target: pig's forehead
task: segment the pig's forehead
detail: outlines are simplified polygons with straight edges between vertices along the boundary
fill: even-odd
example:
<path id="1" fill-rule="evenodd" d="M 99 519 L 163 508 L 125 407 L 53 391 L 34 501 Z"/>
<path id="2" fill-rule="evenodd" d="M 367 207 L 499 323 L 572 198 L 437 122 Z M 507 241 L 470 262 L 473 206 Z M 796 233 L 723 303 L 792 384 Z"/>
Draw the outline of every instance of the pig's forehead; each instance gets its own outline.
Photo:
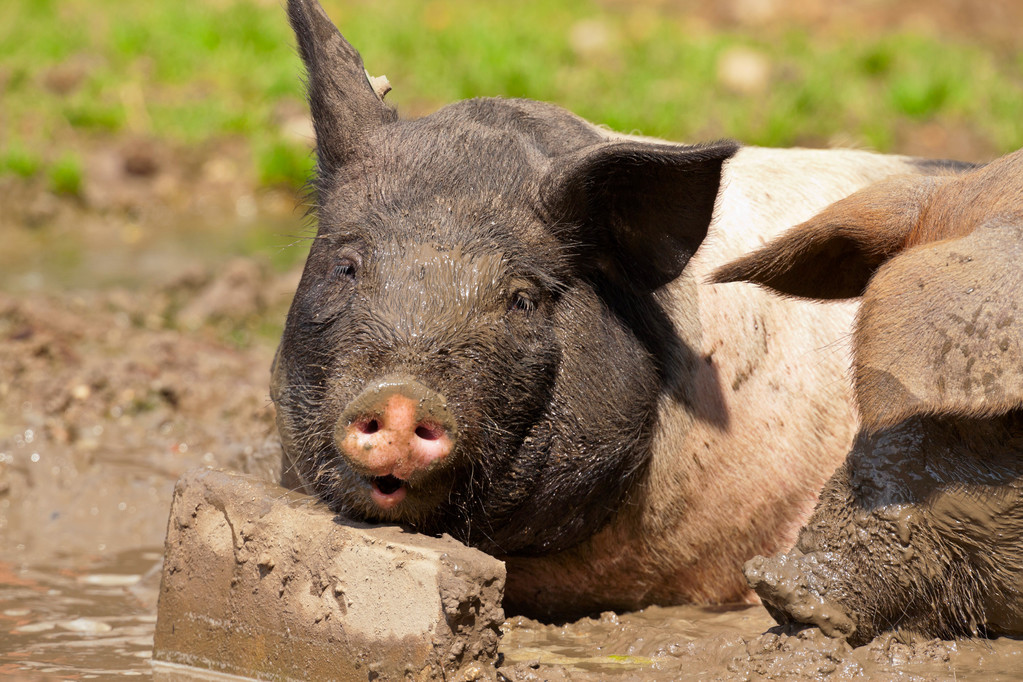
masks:
<path id="1" fill-rule="evenodd" d="M 370 244 L 382 244 L 386 241 L 409 242 L 430 242 L 454 246 L 467 243 L 530 248 L 556 244 L 557 240 L 535 207 L 488 190 L 482 189 L 468 197 L 429 191 L 404 191 L 347 197 L 339 196 L 333 201 L 326 202 L 318 210 L 320 236 L 350 241 L 360 241 Z"/>
<path id="2" fill-rule="evenodd" d="M 506 276 L 509 270 L 510 262 L 515 259 L 512 255 L 496 249 L 473 249 L 464 245 L 448 245 L 428 242 L 402 243 L 391 242 L 383 245 L 376 255 L 381 262 L 394 264 L 404 270 L 410 270 L 427 280 L 438 276 L 455 281 L 473 281 L 498 282 Z"/>
<path id="3" fill-rule="evenodd" d="M 450 106 L 424 118 L 399 121 L 376 129 L 366 137 L 354 155 L 354 160 L 341 174 L 341 181 L 368 184 L 371 190 L 385 191 L 401 186 L 406 194 L 427 190 L 452 195 L 466 195 L 489 190 L 511 196 L 520 195 L 528 196 L 549 172 L 557 157 L 592 141 L 594 133 L 559 135 L 554 132 L 566 126 L 560 125 L 542 126 L 535 117 L 517 110 L 521 102 L 467 101 Z"/>
<path id="4" fill-rule="evenodd" d="M 528 231 L 509 229 L 502 223 L 490 221 L 482 225 L 467 219 L 463 221 L 454 218 L 444 225 L 428 221 L 417 222 L 413 216 L 404 216 L 394 220 L 385 230 L 368 226 L 362 231 L 353 230 L 332 235 L 321 231 L 320 238 L 325 240 L 328 251 L 333 246 L 343 247 L 345 243 L 358 243 L 362 248 L 364 257 L 376 267 L 382 264 L 409 269 L 443 270 L 450 269 L 490 279 L 518 274 L 544 282 L 560 280 L 569 257 L 560 243 L 550 238 L 530 237 Z"/>
<path id="5" fill-rule="evenodd" d="M 454 103 L 428 116 L 412 120 L 402 120 L 372 129 L 351 152 L 348 163 L 332 178 L 321 178 L 317 185 L 320 191 L 355 186 L 365 194 L 397 192 L 407 199 L 415 199 L 417 195 L 442 194 L 470 198 L 481 193 L 507 197 L 510 201 L 527 202 L 535 198 L 537 188 L 563 157 L 605 139 L 592 125 L 567 111 L 550 104 L 528 100 L 481 98 Z"/>
<path id="6" fill-rule="evenodd" d="M 536 120 L 516 109 L 541 105 L 529 102 L 479 101 L 454 105 L 430 117 L 388 125 L 374 132 L 340 172 L 321 186 L 319 213 L 322 228 L 339 233 L 354 229 L 369 241 L 393 238 L 399 240 L 427 240 L 440 244 L 497 244 L 506 249 L 557 249 L 559 240 L 550 228 L 539 190 L 557 164 L 555 145 L 538 137 Z M 509 108 L 518 114 L 499 117 L 496 123 L 481 114 Z M 466 117 L 464 108 L 479 115 Z"/>
<path id="7" fill-rule="evenodd" d="M 321 235 L 356 239 L 372 246 L 391 241 L 399 243 L 431 243 L 453 247 L 461 245 L 474 250 L 497 248 L 513 251 L 558 248 L 560 241 L 550 225 L 538 196 L 539 190 L 528 179 L 508 177 L 504 183 L 491 183 L 472 177 L 459 181 L 422 172 L 391 176 L 390 171 L 367 168 L 364 174 L 338 186 L 320 201 L 318 212 Z"/>

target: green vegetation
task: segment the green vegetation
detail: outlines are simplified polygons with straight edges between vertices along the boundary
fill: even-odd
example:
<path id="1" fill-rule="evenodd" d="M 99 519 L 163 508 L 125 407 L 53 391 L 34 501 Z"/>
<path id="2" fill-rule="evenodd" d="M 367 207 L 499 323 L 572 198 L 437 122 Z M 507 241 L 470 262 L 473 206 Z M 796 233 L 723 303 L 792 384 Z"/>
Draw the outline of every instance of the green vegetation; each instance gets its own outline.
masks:
<path id="1" fill-rule="evenodd" d="M 396 90 L 388 98 L 406 114 L 422 114 L 456 99 L 485 95 L 528 97 L 557 102 L 589 119 L 622 130 L 689 141 L 724 136 L 763 145 L 826 145 L 836 140 L 891 151 L 900 130 L 929 123 L 964 128 L 997 154 L 1023 145 L 1022 57 L 996 54 L 984 47 L 910 35 L 809 35 L 805 30 L 712 33 L 681 14 L 664 13 L 661 3 L 601 4 L 584 0 L 524 0 L 514 3 L 483 3 L 472 0 L 364 0 L 324 3 L 345 34 L 362 52 L 371 74 L 387 74 Z M 62 153 L 77 137 L 126 133 L 154 137 L 183 145 L 203 145 L 229 136 L 247 139 L 258 182 L 299 186 L 311 166 L 306 143 L 285 124 L 303 109 L 300 65 L 278 0 L 236 0 L 127 3 L 117 0 L 3 0 L 0 15 L 0 172 L 31 176 L 45 169 L 55 188 L 73 193 L 82 171 Z M 721 56 L 740 46 L 765 57 L 770 76 L 761 89 L 745 93 L 721 84 Z"/>
<path id="2" fill-rule="evenodd" d="M 74 154 L 65 154 L 56 160 L 49 169 L 49 175 L 50 187 L 55 193 L 76 196 L 80 194 L 83 180 L 83 172 L 80 160 Z"/>
<path id="3" fill-rule="evenodd" d="M 315 158 L 312 152 L 306 146 L 301 146 L 278 139 L 260 145 L 256 152 L 256 164 L 259 174 L 259 181 L 265 185 L 284 184 L 301 185 L 309 176 L 315 164 Z"/>
<path id="4" fill-rule="evenodd" d="M 26 178 L 33 177 L 40 171 L 42 164 L 40 158 L 20 145 L 11 145 L 0 158 L 0 173 L 7 172 Z"/>

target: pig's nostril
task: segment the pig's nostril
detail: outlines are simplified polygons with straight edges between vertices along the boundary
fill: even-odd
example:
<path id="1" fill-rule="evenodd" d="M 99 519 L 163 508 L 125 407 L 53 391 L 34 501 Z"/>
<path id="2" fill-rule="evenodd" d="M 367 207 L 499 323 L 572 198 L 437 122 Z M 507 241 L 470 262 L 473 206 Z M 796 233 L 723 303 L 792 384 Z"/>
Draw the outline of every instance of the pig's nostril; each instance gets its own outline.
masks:
<path id="1" fill-rule="evenodd" d="M 430 441 L 437 440 L 443 435 L 444 430 L 440 427 L 425 425 L 419 425 L 415 430 L 415 434 L 421 439 Z"/>
<path id="2" fill-rule="evenodd" d="M 403 487 L 404 481 L 392 475 L 373 477 L 373 484 L 380 492 L 386 495 L 393 494 Z"/>
<path id="3" fill-rule="evenodd" d="M 362 433 L 368 435 L 376 433 L 380 427 L 379 422 L 375 419 L 373 419 L 368 421 L 360 422 L 355 427 Z"/>

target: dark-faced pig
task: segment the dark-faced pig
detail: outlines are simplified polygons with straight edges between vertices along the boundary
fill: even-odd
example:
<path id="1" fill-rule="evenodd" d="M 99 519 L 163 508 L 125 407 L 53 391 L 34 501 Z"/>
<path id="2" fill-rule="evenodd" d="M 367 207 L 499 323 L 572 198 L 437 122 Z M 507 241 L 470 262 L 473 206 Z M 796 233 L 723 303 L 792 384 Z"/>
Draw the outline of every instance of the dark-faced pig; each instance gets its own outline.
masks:
<path id="1" fill-rule="evenodd" d="M 319 166 L 314 183 L 318 228 L 275 363 L 272 386 L 284 448 L 283 482 L 316 494 L 345 516 L 400 524 L 427 533 L 445 532 L 508 560 L 507 606 L 536 613 L 567 614 L 656 603 L 739 600 L 749 593 L 740 569 L 745 558 L 790 546 L 824 482 L 847 451 L 855 430 L 845 342 L 854 317 L 854 304 L 827 307 L 777 298 L 755 287 L 701 284 L 712 268 L 753 249 L 775 234 L 872 181 L 918 168 L 912 160 L 855 152 L 743 149 L 730 142 L 686 146 L 612 135 L 553 105 L 524 100 L 482 99 L 459 102 L 418 120 L 400 120 L 370 85 L 358 53 L 343 39 L 315 1 L 292 0 L 287 7 L 307 71 Z"/>
<path id="2" fill-rule="evenodd" d="M 764 249 L 720 270 L 718 281 L 747 280 L 762 283 L 788 294 L 829 298 L 863 295 L 854 337 L 854 380 L 863 426 L 846 461 L 824 488 L 818 505 L 791 553 L 772 558 L 757 557 L 746 565 L 746 576 L 777 620 L 814 624 L 857 645 L 888 629 L 907 629 L 941 637 L 988 633 L 1023 634 L 1023 246 L 1023 152 L 1018 152 L 959 176 L 895 178 L 878 183 L 835 204 Z"/>

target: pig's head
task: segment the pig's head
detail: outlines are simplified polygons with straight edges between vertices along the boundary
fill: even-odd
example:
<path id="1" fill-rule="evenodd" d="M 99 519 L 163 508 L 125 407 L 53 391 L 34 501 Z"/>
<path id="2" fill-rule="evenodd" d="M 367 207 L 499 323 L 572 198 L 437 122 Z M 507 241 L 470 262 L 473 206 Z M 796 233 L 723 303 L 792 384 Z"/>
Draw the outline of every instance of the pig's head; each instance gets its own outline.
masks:
<path id="1" fill-rule="evenodd" d="M 712 277 L 716 282 L 753 281 L 789 295 L 825 299 L 862 296 L 854 342 L 854 378 L 863 426 L 871 431 L 890 426 L 914 415 L 969 417 L 995 416 L 1023 406 L 1023 274 L 1020 264 L 1023 253 L 1023 157 L 1021 150 L 970 172 L 932 176 L 909 176 L 887 179 L 841 200 L 761 249 L 718 270 Z"/>
<path id="2" fill-rule="evenodd" d="M 611 141 L 586 122 L 556 107 L 532 101 L 491 99 L 460 102 L 419 120 L 400 120 L 369 83 L 361 60 L 314 0 L 290 0 L 288 11 L 308 73 L 309 98 L 317 139 L 315 211 L 319 224 L 274 365 L 272 391 L 290 475 L 341 513 L 355 518 L 398 522 L 426 532 L 447 532 L 494 553 L 535 553 L 562 550 L 597 530 L 614 512 L 645 461 L 660 385 L 657 340 L 673 330 L 664 326 L 653 292 L 680 274 L 705 236 L 719 187 L 722 164 L 736 149 L 734 142 L 690 147 Z"/>

